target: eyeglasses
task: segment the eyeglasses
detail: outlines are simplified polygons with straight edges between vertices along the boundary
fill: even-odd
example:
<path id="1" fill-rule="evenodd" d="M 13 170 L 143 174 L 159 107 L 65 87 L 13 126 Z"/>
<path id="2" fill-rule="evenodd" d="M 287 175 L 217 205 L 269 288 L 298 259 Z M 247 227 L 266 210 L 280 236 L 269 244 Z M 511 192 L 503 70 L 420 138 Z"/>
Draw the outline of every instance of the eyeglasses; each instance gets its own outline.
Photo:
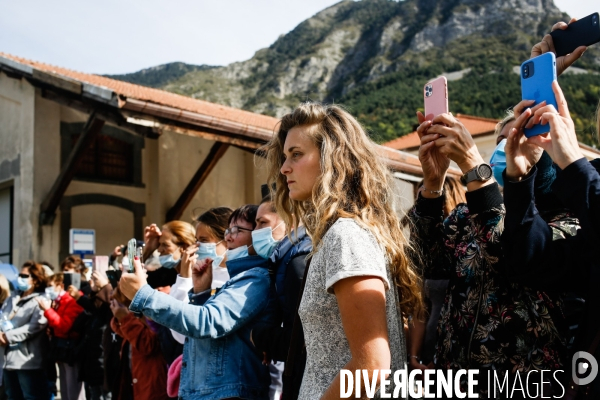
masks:
<path id="1" fill-rule="evenodd" d="M 21 278 L 27 279 L 30 278 L 31 275 L 22 273 L 21 272 L 18 276 Z"/>
<path id="2" fill-rule="evenodd" d="M 252 229 L 245 228 L 237 226 L 232 226 L 232 227 L 225 230 L 225 237 L 229 235 L 234 239 L 236 239 L 237 235 L 238 235 L 239 231 L 252 231 Z"/>

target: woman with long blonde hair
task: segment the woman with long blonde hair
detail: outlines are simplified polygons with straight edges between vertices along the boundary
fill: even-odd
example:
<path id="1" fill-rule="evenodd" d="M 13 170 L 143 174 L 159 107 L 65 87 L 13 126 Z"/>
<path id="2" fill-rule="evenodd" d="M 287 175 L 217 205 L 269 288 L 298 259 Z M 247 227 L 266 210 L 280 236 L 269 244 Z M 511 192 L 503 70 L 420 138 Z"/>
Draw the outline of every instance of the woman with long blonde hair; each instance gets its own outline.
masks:
<path id="1" fill-rule="evenodd" d="M 374 370 L 401 369 L 406 365 L 406 350 L 401 316 L 418 313 L 422 306 L 419 278 L 412 269 L 405 254 L 406 239 L 402 232 L 394 204 L 393 180 L 375 146 L 357 120 L 340 107 L 308 102 L 283 117 L 277 133 L 264 149 L 267 155 L 270 185 L 275 182 L 274 197 L 277 211 L 285 221 L 288 231 L 303 223 L 312 238 L 314 247 L 299 311 L 306 341 L 307 361 L 299 399 L 338 399 L 340 394 L 340 369 L 368 370 L 371 378 Z"/>

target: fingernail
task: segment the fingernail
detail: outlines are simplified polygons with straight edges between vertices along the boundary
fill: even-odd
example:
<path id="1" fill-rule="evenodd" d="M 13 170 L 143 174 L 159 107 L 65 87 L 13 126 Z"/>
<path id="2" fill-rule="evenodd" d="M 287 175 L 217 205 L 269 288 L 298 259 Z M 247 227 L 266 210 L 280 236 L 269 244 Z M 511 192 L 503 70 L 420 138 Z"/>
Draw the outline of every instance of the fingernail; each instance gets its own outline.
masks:
<path id="1" fill-rule="evenodd" d="M 139 260 L 139 258 L 140 257 L 136 256 L 135 255 L 134 260 Z"/>

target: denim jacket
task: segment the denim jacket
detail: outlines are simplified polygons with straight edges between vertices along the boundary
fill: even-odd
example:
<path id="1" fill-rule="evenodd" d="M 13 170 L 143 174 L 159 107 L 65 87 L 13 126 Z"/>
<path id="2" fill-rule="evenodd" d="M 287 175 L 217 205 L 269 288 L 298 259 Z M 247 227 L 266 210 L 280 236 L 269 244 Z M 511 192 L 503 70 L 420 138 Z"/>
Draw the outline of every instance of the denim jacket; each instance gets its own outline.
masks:
<path id="1" fill-rule="evenodd" d="M 156 322 L 185 335 L 183 358 L 179 394 L 180 398 L 208 400 L 235 397 L 256 400 L 268 399 L 270 379 L 268 367 L 262 364 L 263 355 L 250 342 L 250 333 L 256 324 L 272 323 L 274 296 L 271 290 L 267 262 L 259 256 L 250 256 L 226 262 L 231 279 L 211 298 L 207 294 L 191 295 L 189 305 L 152 289 L 147 285 L 141 288 L 133 299 L 129 310 L 142 313 Z"/>

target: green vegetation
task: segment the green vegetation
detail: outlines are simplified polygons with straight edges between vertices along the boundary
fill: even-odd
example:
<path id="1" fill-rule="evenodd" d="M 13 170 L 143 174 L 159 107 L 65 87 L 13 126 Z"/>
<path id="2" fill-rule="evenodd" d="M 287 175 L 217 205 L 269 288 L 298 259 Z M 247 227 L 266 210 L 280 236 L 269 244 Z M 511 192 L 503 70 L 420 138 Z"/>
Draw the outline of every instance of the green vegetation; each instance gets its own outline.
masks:
<path id="1" fill-rule="evenodd" d="M 216 67 L 204 65 L 199 66 L 187 64 L 180 62 L 174 62 L 146 69 L 133 73 L 116 75 L 105 75 L 108 77 L 114 79 L 121 80 L 140 85 L 158 88 L 162 87 L 190 72 L 201 70 L 209 70 Z"/>
<path id="2" fill-rule="evenodd" d="M 443 73 L 472 68 L 462 79 L 448 82 L 449 106 L 451 112 L 491 118 L 501 119 L 507 111 L 521 100 L 520 77 L 511 69 L 530 57 L 524 37 L 520 39 L 523 43 L 521 51 L 514 48 L 519 38 L 513 36 L 505 38 L 489 38 L 467 37 L 453 42 L 444 49 L 437 49 L 426 56 L 419 54 L 407 54 L 408 64 L 402 67 L 399 72 L 387 75 L 375 82 L 364 84 L 351 91 L 338 101 L 348 107 L 370 131 L 373 138 L 380 143 L 388 141 L 413 131 L 417 122 L 415 112 L 423 110 L 422 87 L 428 81 Z M 585 74 L 566 74 L 560 77 L 559 81 L 567 99 L 580 141 L 592 146 L 598 146 L 595 128 L 595 113 L 600 97 L 600 74 L 589 73 Z M 593 65 L 583 58 L 583 64 Z"/>

